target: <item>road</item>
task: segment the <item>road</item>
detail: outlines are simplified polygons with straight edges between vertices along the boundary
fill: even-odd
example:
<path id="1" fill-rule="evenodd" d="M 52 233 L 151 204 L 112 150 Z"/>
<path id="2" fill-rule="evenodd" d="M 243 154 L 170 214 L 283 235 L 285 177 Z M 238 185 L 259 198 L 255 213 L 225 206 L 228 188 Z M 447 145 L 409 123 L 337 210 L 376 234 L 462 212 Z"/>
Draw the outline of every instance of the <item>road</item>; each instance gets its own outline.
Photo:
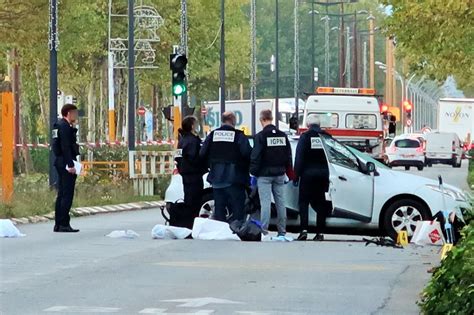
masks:
<path id="1" fill-rule="evenodd" d="M 82 230 L 77 234 L 64 234 L 52 233 L 52 223 L 19 226 L 26 237 L 18 239 L 0 239 L 1 258 L 0 269 L 0 314 L 52 314 L 222 314 L 418 314 L 417 300 L 430 275 L 427 270 L 439 262 L 438 248 L 413 248 L 397 249 L 372 245 L 366 247 L 359 236 L 328 235 L 325 242 L 255 243 L 185 240 L 152 240 L 149 234 L 154 224 L 162 222 L 160 212 L 156 209 L 143 211 L 75 218 L 73 224 Z M 435 167 L 416 174 L 435 178 L 439 172 L 446 176 L 446 181 L 460 185 L 466 169 Z M 132 229 L 141 235 L 136 239 L 112 239 L 104 236 L 113 230 Z"/>
<path id="2" fill-rule="evenodd" d="M 453 168 L 452 166 L 442 165 L 434 165 L 431 168 L 427 167 L 422 171 L 419 171 L 415 168 L 411 168 L 409 172 L 416 175 L 420 175 L 429 178 L 437 180 L 439 175 L 441 175 L 445 183 L 453 185 L 460 188 L 464 190 L 470 190 L 467 182 L 468 164 L 468 160 L 463 160 L 462 165 L 460 169 Z M 396 170 L 404 171 L 403 168 L 393 168 Z"/>

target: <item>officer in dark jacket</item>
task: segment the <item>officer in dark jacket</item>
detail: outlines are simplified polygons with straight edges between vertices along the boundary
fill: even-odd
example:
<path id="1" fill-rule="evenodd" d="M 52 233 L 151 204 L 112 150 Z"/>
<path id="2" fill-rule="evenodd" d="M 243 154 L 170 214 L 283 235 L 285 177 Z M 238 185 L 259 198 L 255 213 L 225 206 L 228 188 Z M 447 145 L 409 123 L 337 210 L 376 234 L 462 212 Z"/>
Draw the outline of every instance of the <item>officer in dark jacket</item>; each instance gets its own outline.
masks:
<path id="1" fill-rule="evenodd" d="M 298 240 L 306 240 L 308 228 L 309 203 L 317 213 L 317 223 L 315 241 L 322 241 L 324 238 L 322 234 L 326 224 L 326 218 L 331 209 L 331 203 L 326 200 L 325 194 L 328 190 L 329 186 L 329 177 L 328 162 L 324 150 L 320 135 L 325 133 L 320 127 L 320 121 L 318 116 L 312 114 L 307 117 L 307 123 L 309 130 L 302 134 L 298 142 L 295 160 L 295 169 L 296 185 L 299 181 L 299 202 L 300 224 L 301 231 Z"/>
<path id="2" fill-rule="evenodd" d="M 192 116 L 186 116 L 182 122 L 182 128 L 179 129 L 180 137 L 178 144 L 178 150 L 179 154 L 176 159 L 178 170 L 183 179 L 184 197 L 184 202 L 189 210 L 190 222 L 199 215 L 200 208 L 203 190 L 203 181 L 202 177 L 205 172 L 204 166 L 199 157 L 199 153 L 201 144 L 201 140 L 196 132 L 197 122 L 196 118 Z"/>
<path id="3" fill-rule="evenodd" d="M 215 203 L 215 208 L 214 219 L 221 221 L 226 221 L 227 208 L 232 216 L 232 220 L 243 220 L 245 216 L 244 209 L 245 201 L 246 197 L 245 188 L 249 183 L 249 163 L 251 151 L 251 147 L 249 142 L 242 131 L 235 129 L 236 121 L 235 115 L 231 112 L 225 112 L 222 116 L 222 126 L 209 134 L 206 139 L 200 151 L 200 156 L 202 160 L 207 162 L 210 167 L 210 171 L 207 178 L 208 182 L 212 184 Z"/>
<path id="4" fill-rule="evenodd" d="M 290 143 L 285 133 L 279 130 L 272 124 L 273 118 L 271 110 L 263 110 L 260 114 L 260 121 L 264 129 L 255 136 L 254 145 L 251 156 L 250 169 L 251 174 L 257 177 L 258 192 L 261 206 L 260 216 L 263 230 L 267 232 L 270 221 L 271 213 L 271 197 L 273 193 L 278 219 L 277 227 L 278 229 L 278 237 L 284 237 L 286 233 L 286 209 L 284 199 L 284 183 L 286 179 L 286 172 L 291 178 L 292 162 L 292 155 Z"/>
<path id="5" fill-rule="evenodd" d="M 77 177 L 76 170 L 74 166 L 74 162 L 79 154 L 79 148 L 77 144 L 77 129 L 73 127 L 78 115 L 77 107 L 70 104 L 65 104 L 61 110 L 62 119 L 60 119 L 56 122 L 52 131 L 52 149 L 55 156 L 54 164 L 58 175 L 57 187 L 58 191 L 55 207 L 55 221 L 54 232 L 79 232 L 79 229 L 73 229 L 70 225 L 70 217 L 69 212 L 71 208 L 73 200 L 76 179 Z"/>

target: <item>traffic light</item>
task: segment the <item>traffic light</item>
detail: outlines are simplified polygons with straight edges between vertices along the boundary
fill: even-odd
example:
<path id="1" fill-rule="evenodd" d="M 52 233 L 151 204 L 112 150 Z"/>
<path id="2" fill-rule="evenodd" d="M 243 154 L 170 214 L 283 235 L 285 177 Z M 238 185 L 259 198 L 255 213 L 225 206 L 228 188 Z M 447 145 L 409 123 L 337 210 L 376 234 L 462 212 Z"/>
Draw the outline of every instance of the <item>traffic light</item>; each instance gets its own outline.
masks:
<path id="1" fill-rule="evenodd" d="M 404 100 L 406 101 L 403 101 L 403 108 L 406 114 L 407 114 L 407 118 L 410 119 L 411 117 L 411 115 L 413 107 L 412 103 L 408 100 Z"/>
<path id="2" fill-rule="evenodd" d="M 185 72 L 187 64 L 187 59 L 185 55 L 177 53 L 172 53 L 174 54 L 170 54 L 170 69 L 172 72 L 172 94 L 175 96 L 180 96 L 184 94 L 187 90 L 186 83 L 186 77 Z"/>

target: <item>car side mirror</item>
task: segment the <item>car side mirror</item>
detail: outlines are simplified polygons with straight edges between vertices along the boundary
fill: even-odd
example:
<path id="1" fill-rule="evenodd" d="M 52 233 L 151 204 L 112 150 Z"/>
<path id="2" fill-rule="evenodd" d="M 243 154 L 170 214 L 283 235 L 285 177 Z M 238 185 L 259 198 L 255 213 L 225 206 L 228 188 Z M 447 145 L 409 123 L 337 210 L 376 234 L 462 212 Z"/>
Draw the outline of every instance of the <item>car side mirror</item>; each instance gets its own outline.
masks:
<path id="1" fill-rule="evenodd" d="M 367 173 L 370 174 L 375 173 L 376 171 L 376 167 L 374 163 L 372 162 L 367 162 L 366 166 L 367 170 Z"/>

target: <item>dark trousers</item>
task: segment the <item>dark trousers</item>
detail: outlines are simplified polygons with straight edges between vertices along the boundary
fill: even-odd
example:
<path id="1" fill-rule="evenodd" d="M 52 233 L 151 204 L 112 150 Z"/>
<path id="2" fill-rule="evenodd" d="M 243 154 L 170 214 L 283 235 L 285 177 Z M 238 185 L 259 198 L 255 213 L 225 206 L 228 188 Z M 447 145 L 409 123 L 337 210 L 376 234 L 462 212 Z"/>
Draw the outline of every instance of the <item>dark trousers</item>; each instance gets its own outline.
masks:
<path id="1" fill-rule="evenodd" d="M 242 185 L 235 184 L 225 188 L 213 188 L 213 194 L 215 202 L 215 208 L 214 219 L 220 221 L 226 222 L 227 208 L 232 216 L 231 221 L 240 220 L 238 221 L 243 221 L 245 217 L 244 209 L 246 197 L 245 187 L 246 186 Z"/>
<path id="2" fill-rule="evenodd" d="M 204 187 L 202 176 L 198 174 L 192 174 L 190 175 L 182 175 L 183 180 L 184 198 L 184 202 L 189 212 L 193 219 L 199 216 L 199 212 L 200 210 L 203 192 L 203 185 Z"/>
<path id="3" fill-rule="evenodd" d="M 56 166 L 56 168 L 58 175 L 57 187 L 58 191 L 55 206 L 55 224 L 61 226 L 70 226 L 70 217 L 69 213 L 73 202 L 74 192 L 77 175 L 73 175 L 66 171 L 65 167 Z"/>
<path id="4" fill-rule="evenodd" d="M 309 205 L 311 204 L 312 208 L 316 210 L 317 216 L 316 229 L 316 233 L 323 233 L 326 226 L 326 219 L 331 210 L 332 204 L 325 199 L 325 194 L 328 190 L 329 186 L 329 173 L 325 169 L 310 175 L 303 175 L 300 180 L 299 197 L 299 203 L 300 225 L 301 231 L 308 230 Z"/>

